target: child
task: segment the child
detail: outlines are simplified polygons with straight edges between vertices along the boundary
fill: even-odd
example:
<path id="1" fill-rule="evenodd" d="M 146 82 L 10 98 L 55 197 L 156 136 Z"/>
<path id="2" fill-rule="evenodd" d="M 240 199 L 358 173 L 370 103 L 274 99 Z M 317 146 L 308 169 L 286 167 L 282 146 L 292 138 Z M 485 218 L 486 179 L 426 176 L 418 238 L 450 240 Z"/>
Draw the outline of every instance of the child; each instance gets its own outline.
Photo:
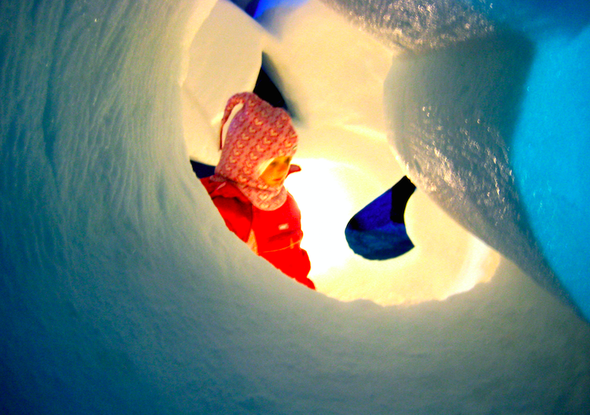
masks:
<path id="1" fill-rule="evenodd" d="M 273 107 L 251 92 L 235 94 L 227 103 L 221 125 L 221 132 L 235 106 L 243 104 L 231 122 L 224 141 L 220 132 L 221 158 L 213 176 L 201 180 L 225 221 L 226 225 L 256 253 L 267 260 L 285 274 L 314 290 L 314 283 L 308 278 L 310 263 L 307 253 L 300 245 L 302 238 L 300 211 L 294 199 L 282 184 L 289 173 L 300 170 L 299 166 L 289 165 L 297 147 L 297 136 L 286 111 Z"/>

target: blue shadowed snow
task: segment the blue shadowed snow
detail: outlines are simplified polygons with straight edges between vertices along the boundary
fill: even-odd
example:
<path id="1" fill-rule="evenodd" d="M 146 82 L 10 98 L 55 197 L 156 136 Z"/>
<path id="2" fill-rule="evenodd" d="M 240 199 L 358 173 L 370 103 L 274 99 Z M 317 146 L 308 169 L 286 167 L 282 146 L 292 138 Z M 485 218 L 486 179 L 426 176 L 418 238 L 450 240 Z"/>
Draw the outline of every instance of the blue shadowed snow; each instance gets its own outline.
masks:
<path id="1" fill-rule="evenodd" d="M 583 156 L 588 153 L 588 67 L 588 25 L 588 6 L 578 10 L 570 3 L 563 4 L 576 19 L 569 25 L 562 18 L 564 14 L 547 15 L 548 9 L 526 2 L 522 9 L 514 8 L 498 19 L 502 23 L 491 34 L 445 48 L 419 54 L 394 61 L 388 84 L 389 110 L 393 130 L 392 139 L 413 181 L 469 230 L 518 264 L 538 282 L 590 320 L 588 250 L 584 242 L 589 231 L 583 212 L 588 210 L 588 173 L 583 167 Z M 489 17 L 498 17 L 498 11 L 489 11 Z"/>
<path id="2" fill-rule="evenodd" d="M 0 255 L 0 413 L 14 415 L 74 414 L 145 415 L 214 414 L 539 414 L 581 414 L 590 407 L 590 327 L 507 260 L 502 263 L 492 280 L 458 296 L 408 307 L 380 307 L 365 301 L 345 303 L 327 298 L 284 277 L 232 236 L 189 166 L 183 134 L 179 88 L 188 28 L 202 24 L 215 2 L 180 0 L 162 2 L 21 0 L 0 2 Z M 549 79 L 553 68 L 550 42 L 532 62 L 531 81 Z M 566 89 L 549 85 L 572 114 L 580 114 L 578 96 L 568 98 Z M 446 162 L 450 178 L 466 179 L 453 161 L 437 151 L 427 162 Z M 583 192 L 569 201 L 577 207 L 587 187 L 580 170 L 575 168 L 570 188 Z M 576 42 L 561 45 L 564 64 L 587 64 L 572 57 Z M 563 85 L 587 86 L 572 66 Z M 497 84 L 479 76 L 486 91 L 507 85 L 500 75 Z M 523 98 L 524 108 L 546 103 L 529 101 L 542 92 L 533 90 Z M 565 150 L 567 155 L 587 149 L 580 141 Z M 569 261 L 576 262 L 585 252 L 568 251 Z M 586 120 L 567 131 L 572 135 L 589 125 Z M 476 162 L 470 171 L 477 174 L 488 167 Z M 517 125 L 518 139 L 527 120 L 524 116 Z M 515 164 L 517 171 L 533 171 L 530 165 Z M 479 215 L 477 205 L 460 213 Z M 449 131 L 462 129 L 449 119 Z M 541 227 L 530 213 L 535 233 Z M 545 152 L 538 159 L 550 161 Z"/>
<path id="3" fill-rule="evenodd" d="M 549 263 L 586 316 L 590 321 L 590 248 L 587 243 L 590 232 L 590 172 L 588 166 L 588 156 L 590 152 L 590 79 L 588 75 L 590 66 L 590 27 L 574 37 L 553 38 L 537 45 L 536 59 L 526 84 L 527 93 L 514 141 L 512 154 L 516 180 L 534 233 Z"/>
<path id="4" fill-rule="evenodd" d="M 585 0 L 566 0 L 557 2 L 550 0 L 471 0 L 472 7 L 493 21 L 509 27 L 515 30 L 525 32 L 534 37 L 546 34 L 559 32 L 574 35 L 583 30 L 590 21 L 590 4 Z"/>

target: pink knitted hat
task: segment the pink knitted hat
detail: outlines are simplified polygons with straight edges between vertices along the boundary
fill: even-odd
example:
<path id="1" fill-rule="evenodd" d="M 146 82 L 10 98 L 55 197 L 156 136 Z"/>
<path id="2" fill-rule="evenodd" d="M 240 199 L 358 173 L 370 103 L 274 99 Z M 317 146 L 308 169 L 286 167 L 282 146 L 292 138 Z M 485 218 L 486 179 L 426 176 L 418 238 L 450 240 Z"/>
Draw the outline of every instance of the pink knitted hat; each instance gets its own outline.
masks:
<path id="1" fill-rule="evenodd" d="M 229 99 L 221 122 L 220 145 L 222 152 L 219 164 L 217 165 L 213 179 L 219 181 L 228 180 L 234 183 L 255 206 L 263 210 L 275 210 L 285 202 L 287 197 L 287 192 L 284 186 L 276 187 L 269 186 L 260 179 L 264 165 L 276 157 L 293 156 L 296 151 L 298 138 L 287 112 L 280 108 L 273 107 L 253 93 L 245 92 L 234 95 Z M 223 128 L 234 108 L 240 104 L 244 105 L 236 114 L 230 123 L 224 142 L 222 134 Z"/>

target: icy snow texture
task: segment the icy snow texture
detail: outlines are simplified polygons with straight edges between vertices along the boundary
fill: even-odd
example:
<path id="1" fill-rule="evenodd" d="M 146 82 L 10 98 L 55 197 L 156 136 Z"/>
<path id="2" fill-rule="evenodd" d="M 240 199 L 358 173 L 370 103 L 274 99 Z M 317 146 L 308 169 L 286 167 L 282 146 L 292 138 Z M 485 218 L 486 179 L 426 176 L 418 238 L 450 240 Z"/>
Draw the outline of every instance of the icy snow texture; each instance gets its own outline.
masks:
<path id="1" fill-rule="evenodd" d="M 584 165 L 590 136 L 588 131 L 590 84 L 587 77 L 589 36 L 590 5 L 574 0 L 559 3 L 555 8 L 542 1 L 494 2 L 449 2 L 437 0 L 417 3 L 398 1 L 349 2 L 345 0 L 325 0 L 383 41 L 402 46 L 409 52 L 394 61 L 384 90 L 390 124 L 390 139 L 405 169 L 416 184 L 463 226 L 519 265 L 540 284 L 590 319 L 590 253 L 586 241 L 590 225 L 584 217 L 590 198 L 582 189 L 590 187 L 590 178 Z M 428 22 L 429 30 L 414 30 L 422 20 Z M 399 9 L 399 19 L 384 18 Z M 464 35 L 458 35 L 465 28 L 472 28 Z"/>
<path id="2" fill-rule="evenodd" d="M 25 1 L 1 3 L 0 120 L 1 143 L 0 184 L 0 333 L 0 412 L 8 414 L 103 414 L 322 413 L 420 414 L 493 413 L 585 413 L 590 403 L 590 332 L 588 325 L 509 262 L 504 260 L 491 282 L 445 301 L 426 303 L 409 308 L 381 307 L 369 302 L 342 303 L 298 286 L 248 251 L 226 229 L 189 167 L 183 132 L 180 85 L 189 68 L 183 54 L 215 3 L 211 1 L 139 2 Z"/>

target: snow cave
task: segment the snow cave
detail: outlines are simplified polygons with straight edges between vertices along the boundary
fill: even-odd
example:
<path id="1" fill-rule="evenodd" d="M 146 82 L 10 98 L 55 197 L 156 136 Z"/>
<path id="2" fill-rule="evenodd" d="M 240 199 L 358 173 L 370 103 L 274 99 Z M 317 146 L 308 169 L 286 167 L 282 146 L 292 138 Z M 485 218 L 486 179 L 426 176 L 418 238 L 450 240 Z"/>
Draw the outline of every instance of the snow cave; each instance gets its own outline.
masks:
<path id="1" fill-rule="evenodd" d="M 586 242 L 590 178 L 584 157 L 590 153 L 590 54 L 590 6 L 583 0 L 567 0 L 555 5 L 543 0 L 429 0 L 306 0 L 281 1 L 173 0 L 164 2 L 26 0 L 0 3 L 1 160 L 0 167 L 0 329 L 0 412 L 8 414 L 313 414 L 539 414 L 585 414 L 590 406 L 590 258 Z M 300 141 L 295 162 L 304 169 L 285 183 L 300 205 L 316 293 L 296 283 L 256 256 L 227 229 L 191 168 L 190 159 L 214 166 L 218 157 L 218 128 L 225 102 L 236 92 L 254 89 L 262 68 L 276 87 L 293 117 Z M 355 254 L 346 243 L 345 227 L 354 215 L 389 190 L 405 176 L 416 186 L 405 207 L 405 238 L 413 243 L 388 259 L 372 261 Z"/>

